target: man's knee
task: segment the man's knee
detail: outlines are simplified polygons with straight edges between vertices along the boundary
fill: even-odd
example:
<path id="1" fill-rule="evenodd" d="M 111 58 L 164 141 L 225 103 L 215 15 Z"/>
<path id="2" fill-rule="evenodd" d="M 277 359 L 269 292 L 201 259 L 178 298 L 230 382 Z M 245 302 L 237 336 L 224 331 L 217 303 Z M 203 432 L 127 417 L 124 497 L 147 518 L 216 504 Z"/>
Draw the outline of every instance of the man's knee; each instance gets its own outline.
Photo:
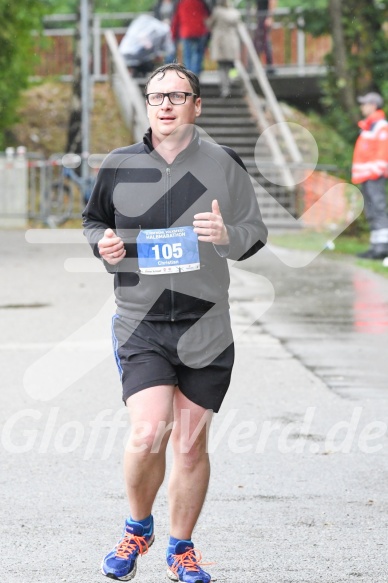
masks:
<path id="1" fill-rule="evenodd" d="M 184 465 L 188 467 L 194 466 L 203 458 L 207 456 L 208 435 L 212 414 L 210 411 L 205 411 L 203 415 L 198 419 L 196 423 L 185 423 L 183 419 L 175 426 L 172 435 L 172 443 L 175 457 L 179 457 Z"/>
<path id="2" fill-rule="evenodd" d="M 126 447 L 126 452 L 139 454 L 146 456 L 160 452 L 165 450 L 173 427 L 173 422 L 168 422 L 164 420 L 153 422 L 144 420 L 135 422 L 131 427 L 130 435 Z"/>
<path id="3" fill-rule="evenodd" d="M 208 457 L 207 442 L 206 438 L 196 439 L 194 442 L 183 440 L 175 441 L 174 448 L 174 460 L 184 469 L 189 470 L 194 469 Z"/>

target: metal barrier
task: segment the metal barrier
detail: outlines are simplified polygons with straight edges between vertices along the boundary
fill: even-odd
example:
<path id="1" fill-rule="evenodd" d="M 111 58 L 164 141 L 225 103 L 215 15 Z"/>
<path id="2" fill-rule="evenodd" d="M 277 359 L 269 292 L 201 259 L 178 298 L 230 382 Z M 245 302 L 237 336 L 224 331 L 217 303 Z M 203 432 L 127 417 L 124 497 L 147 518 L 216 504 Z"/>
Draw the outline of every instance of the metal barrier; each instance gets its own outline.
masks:
<path id="1" fill-rule="evenodd" d="M 0 208 L 0 228 L 20 228 L 27 227 L 29 222 L 39 223 L 54 228 L 72 219 L 79 219 L 92 190 L 98 169 L 104 156 L 100 155 L 92 155 L 89 160 L 92 175 L 85 180 L 71 167 L 63 165 L 63 154 L 56 154 L 47 159 L 38 154 L 26 153 L 25 148 L 21 147 L 16 150 L 8 148 L 5 154 L 0 154 L 0 181 L 1 185 Z"/>
<path id="2" fill-rule="evenodd" d="M 28 213 L 30 221 L 41 223 L 51 227 L 56 227 L 70 219 L 79 217 L 83 207 L 82 200 L 82 191 L 75 181 L 67 180 L 65 169 L 62 163 L 62 154 L 57 154 L 52 156 L 47 160 L 39 156 L 29 155 L 28 167 L 29 171 L 29 198 Z"/>
<path id="3" fill-rule="evenodd" d="M 81 178 L 70 168 L 63 165 L 63 154 L 57 154 L 47 160 L 38 155 L 26 154 L 24 148 L 20 148 L 18 153 L 8 150 L 7 155 L 0 153 L 0 178 L 2 186 L 0 201 L 0 228 L 26 228 L 30 222 L 55 228 L 69 220 L 79 220 L 86 202 L 85 198 L 90 194 L 91 184 L 84 185 Z M 285 189 L 279 181 L 279 166 L 269 161 L 261 161 L 259 169 L 253 160 L 246 162 L 247 169 L 252 178 L 265 222 L 270 226 L 293 228 L 304 225 L 303 214 L 314 206 L 315 202 L 335 185 L 340 185 L 326 205 L 318 207 L 316 212 L 309 212 L 309 227 L 316 230 L 325 225 L 338 221 L 338 217 L 345 217 L 352 203 L 347 194 L 345 181 L 338 177 L 338 167 L 317 165 L 314 169 L 304 164 L 290 166 L 294 176 L 299 174 L 299 182 L 293 190 Z M 88 159 L 95 176 L 104 156 L 93 155 Z M 300 221 L 293 220 L 302 217 Z"/>

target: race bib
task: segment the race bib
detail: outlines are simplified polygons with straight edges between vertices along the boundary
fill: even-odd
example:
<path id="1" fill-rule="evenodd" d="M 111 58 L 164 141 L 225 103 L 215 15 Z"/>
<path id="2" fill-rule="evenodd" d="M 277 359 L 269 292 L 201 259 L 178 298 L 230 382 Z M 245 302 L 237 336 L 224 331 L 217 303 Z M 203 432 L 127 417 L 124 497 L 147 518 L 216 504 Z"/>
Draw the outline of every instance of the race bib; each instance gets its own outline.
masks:
<path id="1" fill-rule="evenodd" d="M 200 269 L 200 265 L 197 234 L 194 232 L 193 227 L 170 227 L 172 228 L 149 230 L 141 230 L 137 238 L 137 245 L 139 269 L 141 274 L 163 274 L 184 272 L 196 270 Z"/>

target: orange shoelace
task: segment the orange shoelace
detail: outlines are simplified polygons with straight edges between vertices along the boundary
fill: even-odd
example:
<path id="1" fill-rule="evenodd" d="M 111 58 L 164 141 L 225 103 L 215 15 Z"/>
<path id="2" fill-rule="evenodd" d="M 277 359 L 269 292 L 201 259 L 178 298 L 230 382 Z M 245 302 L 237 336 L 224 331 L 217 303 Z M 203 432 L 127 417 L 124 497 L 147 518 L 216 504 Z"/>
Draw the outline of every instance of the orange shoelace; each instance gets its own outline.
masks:
<path id="1" fill-rule="evenodd" d="M 210 562 L 205 563 L 201 562 L 202 560 L 202 556 L 201 552 L 194 549 L 190 549 L 186 552 L 181 554 L 173 555 L 174 559 L 174 563 L 169 568 L 177 575 L 179 567 L 182 567 L 188 571 L 196 572 L 200 572 L 200 567 L 215 564 Z"/>
<path id="2" fill-rule="evenodd" d="M 117 548 L 116 557 L 123 559 L 127 559 L 134 552 L 139 552 L 140 555 L 146 554 L 149 549 L 149 545 L 144 537 L 141 536 L 139 537 L 131 533 L 127 533 L 122 541 L 118 544 Z"/>

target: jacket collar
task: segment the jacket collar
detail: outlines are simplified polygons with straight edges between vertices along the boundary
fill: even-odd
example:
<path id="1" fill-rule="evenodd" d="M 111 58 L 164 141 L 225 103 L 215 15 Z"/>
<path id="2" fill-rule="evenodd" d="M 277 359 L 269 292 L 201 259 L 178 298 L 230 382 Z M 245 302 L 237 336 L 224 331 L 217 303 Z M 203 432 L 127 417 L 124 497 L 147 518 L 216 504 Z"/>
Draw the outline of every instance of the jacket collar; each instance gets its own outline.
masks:
<path id="1" fill-rule="evenodd" d="M 364 131 L 369 131 L 375 123 L 383 119 L 385 119 L 385 114 L 383 110 L 382 109 L 378 109 L 366 118 L 358 123 L 359 128 Z"/>
<path id="2" fill-rule="evenodd" d="M 200 140 L 199 132 L 194 125 L 194 130 L 192 139 L 188 146 L 182 151 L 178 154 L 174 161 L 174 162 L 183 159 L 192 154 L 199 148 Z M 143 141 L 147 153 L 153 153 L 155 149 L 152 143 L 152 132 L 151 128 L 148 128 L 143 137 Z M 158 156 L 161 156 L 156 152 L 154 153 Z"/>

